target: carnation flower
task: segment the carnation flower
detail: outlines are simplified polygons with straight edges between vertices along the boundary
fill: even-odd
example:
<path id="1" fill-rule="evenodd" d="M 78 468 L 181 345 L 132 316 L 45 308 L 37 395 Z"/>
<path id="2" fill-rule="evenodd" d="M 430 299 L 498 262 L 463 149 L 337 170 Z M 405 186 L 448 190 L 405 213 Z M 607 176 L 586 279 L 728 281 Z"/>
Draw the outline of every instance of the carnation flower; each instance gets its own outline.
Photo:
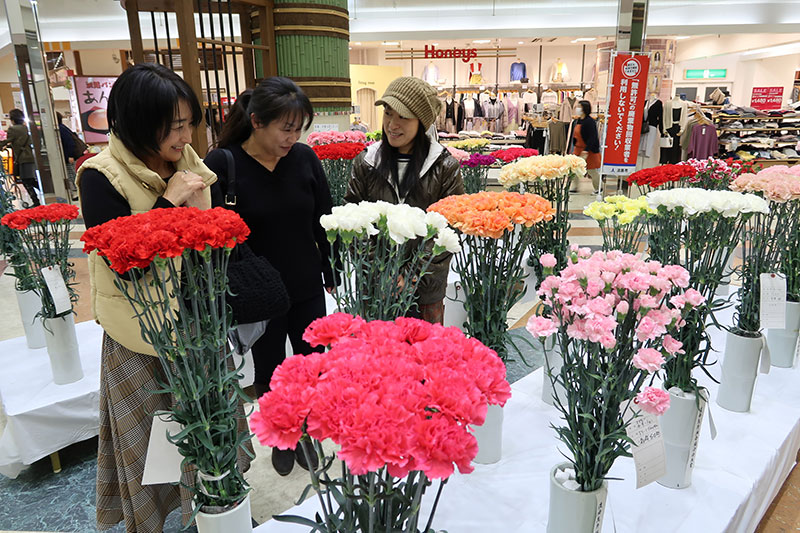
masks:
<path id="1" fill-rule="evenodd" d="M 634 356 L 632 361 L 634 366 L 639 369 L 652 373 L 660 370 L 665 361 L 661 353 L 653 348 L 640 348 Z"/>
<path id="2" fill-rule="evenodd" d="M 552 269 L 557 265 L 557 261 L 554 255 L 550 253 L 546 253 L 540 257 L 540 262 L 543 267 Z"/>
<path id="3" fill-rule="evenodd" d="M 526 328 L 534 337 L 541 338 L 548 337 L 557 332 L 558 329 L 555 323 L 549 319 L 539 315 L 532 315 L 527 322 Z"/>
<path id="4" fill-rule="evenodd" d="M 650 414 L 659 416 L 664 414 L 668 409 L 670 405 L 670 397 L 668 393 L 662 389 L 653 387 L 645 387 L 637 395 L 634 402 L 644 411 Z"/>

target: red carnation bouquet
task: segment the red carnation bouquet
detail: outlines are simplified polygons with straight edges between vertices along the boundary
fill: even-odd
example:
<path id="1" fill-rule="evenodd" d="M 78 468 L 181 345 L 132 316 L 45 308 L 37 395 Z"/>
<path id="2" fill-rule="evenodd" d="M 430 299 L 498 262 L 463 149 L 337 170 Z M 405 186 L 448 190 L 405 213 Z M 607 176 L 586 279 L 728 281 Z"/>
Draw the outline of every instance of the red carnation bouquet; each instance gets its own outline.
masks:
<path id="1" fill-rule="evenodd" d="M 640 170 L 630 175 L 627 179 L 628 183 L 636 184 L 641 194 L 645 194 L 659 187 L 670 188 L 681 186 L 682 182 L 695 176 L 697 169 L 691 165 L 686 163 L 670 164 Z"/>
<path id="2" fill-rule="evenodd" d="M 42 303 L 41 317 L 47 319 L 69 315 L 73 309 L 58 312 L 41 270 L 50 267 L 57 268 L 64 280 L 70 297 L 70 302 L 74 305 L 78 298 L 75 288 L 75 274 L 72 263 L 68 261 L 70 248 L 69 237 L 72 220 L 77 218 L 79 211 L 77 207 L 69 204 L 56 203 L 15 211 L 4 215 L 0 221 L 4 225 L 14 231 L 22 245 L 21 253 L 15 254 L 15 271 L 26 272 L 30 275 L 34 291 L 40 296 Z"/>
<path id="3" fill-rule="evenodd" d="M 249 489 L 237 465 L 236 449 L 243 447 L 250 437 L 249 432 L 238 430 L 236 421 L 245 416 L 238 408 L 237 397 L 245 396 L 239 385 L 239 369 L 235 369 L 227 340 L 232 320 L 225 296 L 228 291 L 227 270 L 230 255 L 235 245 L 245 241 L 250 231 L 239 215 L 224 208 L 205 210 L 187 207 L 152 210 L 141 214 L 118 218 L 91 228 L 81 237 L 85 251 L 105 258 L 115 275 L 115 283 L 136 314 L 144 340 L 152 345 L 160 360 L 165 378 L 158 393 L 170 395 L 176 400 L 168 416 L 184 428 L 179 434 L 168 436 L 184 457 L 183 464 L 198 468 L 197 481 L 189 487 L 194 493 L 197 512 L 209 507 L 232 508 L 242 501 Z"/>
<path id="4" fill-rule="evenodd" d="M 513 147 L 511 148 L 498 150 L 491 153 L 490 155 L 506 163 L 510 163 L 518 159 L 528 157 L 539 155 L 538 150 L 518 147 Z"/>
<path id="5" fill-rule="evenodd" d="M 365 149 L 366 145 L 360 142 L 340 142 L 329 144 L 315 145 L 311 147 L 321 161 L 327 177 L 334 206 L 343 205 L 352 170 L 353 159 Z"/>
<path id="6" fill-rule="evenodd" d="M 469 425 L 484 423 L 489 405 L 504 405 L 511 395 L 503 364 L 495 352 L 474 338 L 466 338 L 460 330 L 409 318 L 399 318 L 392 322 L 370 321 L 339 312 L 312 322 L 302 337 L 313 346 L 329 346 L 329 352 L 292 356 L 274 371 L 269 392 L 259 399 L 259 410 L 251 416 L 251 427 L 262 444 L 292 450 L 300 440 L 312 440 L 313 446 L 301 446 L 306 452 L 319 454 L 321 469 L 311 469 L 312 486 L 317 490 L 322 511 L 315 522 L 304 517 L 276 517 L 277 521 L 301 522 L 323 532 L 358 531 L 430 532 L 434 509 L 424 528 L 418 529 L 420 502 L 432 479 L 440 479 L 438 501 L 444 482 L 457 469 L 468 474 L 479 447 Z M 343 462 L 342 478 L 332 480 L 329 473 L 334 457 L 326 457 L 320 442 L 328 438 L 340 446 L 338 456 Z"/>

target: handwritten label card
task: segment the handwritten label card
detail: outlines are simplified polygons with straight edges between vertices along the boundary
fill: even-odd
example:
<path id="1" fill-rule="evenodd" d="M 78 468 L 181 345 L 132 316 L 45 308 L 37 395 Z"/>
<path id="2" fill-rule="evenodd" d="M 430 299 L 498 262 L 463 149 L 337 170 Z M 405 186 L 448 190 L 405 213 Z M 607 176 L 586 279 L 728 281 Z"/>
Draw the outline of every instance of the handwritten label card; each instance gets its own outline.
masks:
<path id="1" fill-rule="evenodd" d="M 54 303 L 56 316 L 71 310 L 72 306 L 68 290 L 60 270 L 52 266 L 48 266 L 41 269 L 46 285 Z"/>
<path id="2" fill-rule="evenodd" d="M 786 297 L 787 288 L 785 275 L 780 273 L 766 273 L 760 275 L 760 322 L 761 328 L 770 329 L 781 329 L 785 328 Z"/>
<path id="3" fill-rule="evenodd" d="M 666 465 L 664 441 L 659 422 L 656 416 L 637 410 L 632 406 L 626 410 L 625 420 L 630 422 L 627 426 L 626 431 L 628 435 L 635 444 L 631 448 L 637 476 L 637 489 L 645 486 L 661 478 L 666 472 Z"/>
<path id="4" fill-rule="evenodd" d="M 180 454 L 176 445 L 172 444 L 167 438 L 167 431 L 174 436 L 181 431 L 182 427 L 179 423 L 169 420 L 165 412 L 156 413 L 153 417 L 143 476 L 142 485 L 173 483 L 180 481 L 181 473 L 181 465 L 183 458 Z"/>

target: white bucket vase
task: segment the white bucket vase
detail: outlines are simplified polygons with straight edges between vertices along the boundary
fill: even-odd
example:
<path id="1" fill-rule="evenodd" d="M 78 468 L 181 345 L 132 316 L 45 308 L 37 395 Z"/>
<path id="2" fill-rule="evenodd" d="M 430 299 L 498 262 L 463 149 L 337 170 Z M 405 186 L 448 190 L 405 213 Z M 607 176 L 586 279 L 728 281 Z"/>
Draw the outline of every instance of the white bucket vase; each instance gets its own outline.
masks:
<path id="1" fill-rule="evenodd" d="M 198 512 L 196 516 L 196 522 L 198 533 L 251 533 L 253 529 L 252 524 L 250 502 L 250 496 L 249 494 L 235 507 L 222 513 L 216 514 L 209 514 L 202 511 Z"/>
<path id="2" fill-rule="evenodd" d="M 604 480 L 602 487 L 594 491 L 588 492 L 583 492 L 564 486 L 564 480 L 572 470 L 572 464 L 564 462 L 557 465 L 550 471 L 550 497 L 547 533 L 598 533 L 602 530 L 602 526 L 607 497 L 607 482 Z"/>
<path id="3" fill-rule="evenodd" d="M 497 405 L 489 405 L 485 421 L 483 425 L 472 425 L 473 433 L 476 438 L 479 450 L 474 460 L 475 463 L 482 464 L 493 464 L 500 460 L 502 453 L 502 434 L 504 414 L 503 408 Z"/>
<path id="4" fill-rule="evenodd" d="M 41 299 L 37 293 L 30 291 L 16 291 L 16 295 L 20 311 L 21 319 L 25 334 L 28 348 L 33 349 L 43 348 L 46 344 L 42 322 L 36 315 L 41 309 Z"/>
<path id="5" fill-rule="evenodd" d="M 444 327 L 454 326 L 464 331 L 464 325 L 467 321 L 467 313 L 465 307 L 465 292 L 460 279 L 448 282 L 446 290 L 446 297 L 444 303 Z"/>
<path id="6" fill-rule="evenodd" d="M 665 447 L 666 457 L 666 473 L 657 482 L 663 486 L 675 489 L 683 489 L 690 486 L 701 429 L 706 407 L 706 402 L 702 395 L 699 401 L 699 409 L 696 394 L 681 391 L 678 387 L 673 387 L 668 391 L 670 396 L 670 407 L 659 419 Z"/>
<path id="7" fill-rule="evenodd" d="M 754 337 L 744 337 L 727 331 L 721 381 L 717 396 L 717 404 L 723 408 L 735 412 L 749 412 L 764 341 L 762 336 Z"/>
<path id="8" fill-rule="evenodd" d="M 790 302 L 786 302 L 786 327 L 783 329 L 769 329 L 767 332 L 767 340 L 770 351 L 772 366 L 783 368 L 791 368 L 794 364 L 796 354 L 798 339 L 798 332 L 800 329 L 800 303 Z"/>
<path id="9" fill-rule="evenodd" d="M 561 383 L 553 383 L 552 376 L 557 376 L 561 371 L 564 362 L 560 349 L 560 345 L 556 344 L 555 339 L 553 336 L 546 338 L 544 350 L 542 401 L 551 406 L 555 405 L 554 398 L 557 396 L 562 405 L 566 405 L 566 391 Z"/>
<path id="10" fill-rule="evenodd" d="M 51 318 L 44 319 L 43 328 L 54 381 L 56 384 L 63 385 L 78 381 L 84 378 L 80 358 L 79 347 L 75 330 L 74 315 L 71 313 L 63 317 Z"/>

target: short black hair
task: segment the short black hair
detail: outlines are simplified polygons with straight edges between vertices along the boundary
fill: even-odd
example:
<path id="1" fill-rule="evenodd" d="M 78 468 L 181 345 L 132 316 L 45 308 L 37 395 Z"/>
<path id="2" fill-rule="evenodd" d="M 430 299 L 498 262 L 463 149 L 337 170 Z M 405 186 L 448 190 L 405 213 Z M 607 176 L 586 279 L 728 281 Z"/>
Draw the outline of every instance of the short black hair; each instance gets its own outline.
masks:
<path id="1" fill-rule="evenodd" d="M 290 79 L 276 76 L 264 79 L 253 89 L 249 89 L 240 94 L 225 122 L 223 130 L 217 144 L 218 148 L 244 143 L 252 132 L 251 113 L 255 116 L 256 121 L 264 127 L 273 121 L 287 117 L 300 119 L 304 130 L 310 128 L 314 115 L 313 107 L 309 99 L 298 85 Z"/>
<path id="2" fill-rule="evenodd" d="M 56 113 L 57 121 L 60 125 L 63 121 L 63 115 L 59 112 Z"/>
<path id="3" fill-rule="evenodd" d="M 202 114 L 201 107 L 197 97 L 189 85 L 173 71 L 159 64 L 141 63 L 128 68 L 121 74 L 112 87 L 108 99 L 107 114 L 110 131 L 135 155 L 140 158 L 158 153 L 160 143 L 168 134 L 177 113 L 179 103 L 182 99 L 189 105 L 191 112 L 191 124 L 196 127 L 202 122 Z"/>
<path id="4" fill-rule="evenodd" d="M 590 116 L 592 112 L 591 104 L 589 101 L 585 100 L 581 100 L 579 103 L 584 113 L 585 118 L 586 117 L 590 117 Z"/>
<path id="5" fill-rule="evenodd" d="M 8 115 L 10 120 L 15 124 L 23 124 L 25 120 L 24 114 L 20 109 L 14 108 L 9 111 Z"/>

